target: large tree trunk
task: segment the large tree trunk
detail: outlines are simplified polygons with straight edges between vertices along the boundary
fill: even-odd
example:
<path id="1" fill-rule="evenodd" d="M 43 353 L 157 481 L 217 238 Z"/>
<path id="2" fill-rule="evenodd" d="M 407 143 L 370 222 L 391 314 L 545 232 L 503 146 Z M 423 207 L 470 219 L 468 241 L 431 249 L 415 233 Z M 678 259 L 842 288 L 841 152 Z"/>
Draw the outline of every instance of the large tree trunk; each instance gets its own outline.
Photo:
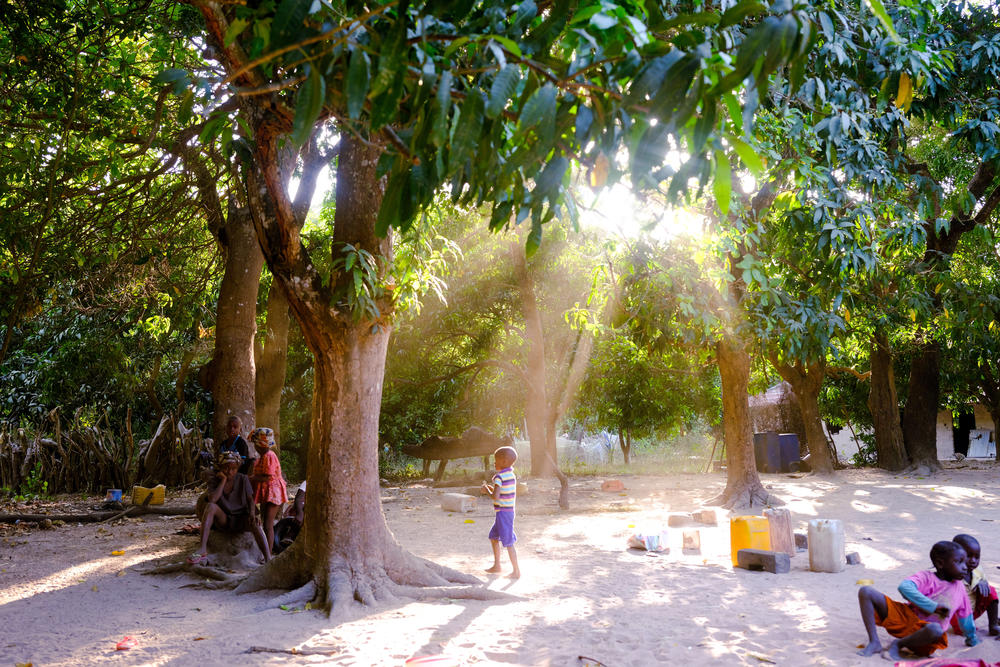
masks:
<path id="1" fill-rule="evenodd" d="M 898 471 L 904 469 L 908 463 L 899 416 L 899 407 L 895 384 L 891 353 L 887 335 L 882 331 L 876 331 L 872 342 L 870 388 L 868 403 L 873 422 L 877 456 L 877 465 L 881 468 L 892 471 Z"/>
<path id="2" fill-rule="evenodd" d="M 940 466 L 937 455 L 936 438 L 936 422 L 939 409 L 939 398 L 940 352 L 938 344 L 933 341 L 927 341 L 920 346 L 911 363 L 909 393 L 903 416 L 903 437 L 907 452 L 914 466 L 925 466 L 932 471 L 939 470 Z"/>
<path id="3" fill-rule="evenodd" d="M 219 242 L 225 256 L 225 267 L 217 307 L 214 354 L 209 364 L 209 387 L 215 407 L 212 420 L 212 433 L 217 443 L 225 439 L 227 422 L 234 415 L 241 419 L 245 429 L 255 424 L 255 381 L 254 338 L 256 331 L 256 304 L 263 259 L 249 212 L 231 202 L 226 222 L 219 235 Z"/>
<path id="4" fill-rule="evenodd" d="M 778 371 L 782 378 L 790 384 L 797 398 L 805 430 L 805 437 L 810 456 L 809 463 L 813 471 L 824 473 L 832 472 L 834 468 L 834 460 L 823 428 L 818 399 L 825 375 L 825 362 L 817 362 L 807 365 L 800 363 L 793 365 L 780 362 L 777 357 L 771 357 L 772 364 Z"/>
<path id="5" fill-rule="evenodd" d="M 279 447 L 281 446 L 280 425 L 281 394 L 285 383 L 290 316 L 287 301 L 282 290 L 278 284 L 272 283 L 268 297 L 265 335 L 259 339 L 256 351 L 257 366 L 256 381 L 256 418 L 258 424 L 272 428 Z"/>
<path id="6" fill-rule="evenodd" d="M 708 503 L 729 508 L 741 508 L 780 504 L 780 500 L 770 495 L 762 484 L 756 469 L 752 438 L 748 389 L 750 373 L 750 356 L 742 345 L 734 341 L 724 338 L 716 344 L 716 357 L 721 379 L 724 441 L 727 457 L 727 485 L 723 493 Z"/>
<path id="7" fill-rule="evenodd" d="M 995 361 L 983 360 L 980 365 L 979 391 L 981 397 L 991 416 L 994 428 L 994 440 L 1000 439 L 1000 383 L 998 383 L 998 375 L 994 369 Z"/>
<path id="8" fill-rule="evenodd" d="M 434 593 L 414 588 L 445 585 L 452 582 L 475 583 L 476 579 L 412 556 L 398 545 L 388 528 L 381 510 L 378 470 L 378 428 L 386 350 L 391 327 L 392 302 L 381 300 L 379 320 L 357 317 L 323 289 L 303 248 L 287 239 L 296 235 L 274 154 L 277 137 L 269 137 L 265 128 L 255 131 L 259 175 L 251 170 L 248 190 L 255 205 L 255 223 L 272 272 L 284 292 L 314 359 L 315 374 L 307 473 L 309 493 L 303 532 L 293 547 L 250 576 L 238 590 L 244 591 L 309 584 L 307 595 L 329 610 L 358 601 L 367 604 L 401 595 L 421 597 Z M 378 238 L 373 231 L 385 185 L 375 176 L 380 147 L 345 133 L 341 138 L 336 197 L 333 249 L 336 258 L 347 243 L 371 253 L 382 276 L 393 255 L 390 238 Z M 334 292 L 353 281 L 353 273 L 344 271 L 331 276 Z M 269 225 L 268 210 L 275 210 L 277 225 Z"/>
<path id="9" fill-rule="evenodd" d="M 903 415 L 903 441 L 914 467 L 927 467 L 932 472 L 940 469 L 936 446 L 936 424 L 940 395 L 940 344 L 934 340 L 933 332 L 924 329 L 924 342 L 920 345 L 912 362 L 907 403 Z M 982 202 L 974 216 L 956 213 L 945 227 L 939 225 L 941 206 L 935 198 L 935 213 L 924 222 L 927 239 L 927 245 L 919 271 L 926 273 L 930 271 L 944 273 L 950 271 L 950 260 L 963 234 L 988 221 L 1000 203 L 1000 185 L 997 181 L 997 164 L 993 159 L 980 163 L 966 190 L 973 200 L 973 209 Z M 942 311 L 942 295 L 934 291 L 931 295 L 934 314 Z M 922 172 L 922 165 L 914 165 L 915 172 Z"/>
<path id="10" fill-rule="evenodd" d="M 525 324 L 525 336 L 527 340 L 526 373 L 529 381 L 525 407 L 525 416 L 531 448 L 531 475 L 543 477 L 555 474 L 549 462 L 557 460 L 555 436 L 555 425 L 550 417 L 544 344 L 544 333 L 536 299 L 534 283 L 526 262 L 524 246 L 516 242 L 511 249 Z"/>

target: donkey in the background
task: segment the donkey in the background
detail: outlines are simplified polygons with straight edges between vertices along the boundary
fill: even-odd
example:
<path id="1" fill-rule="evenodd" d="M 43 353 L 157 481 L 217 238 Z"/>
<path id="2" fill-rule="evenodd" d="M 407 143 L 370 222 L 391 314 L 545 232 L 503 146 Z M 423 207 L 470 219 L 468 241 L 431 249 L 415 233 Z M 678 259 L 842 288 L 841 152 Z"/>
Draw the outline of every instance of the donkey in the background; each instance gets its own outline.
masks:
<path id="1" fill-rule="evenodd" d="M 436 460 L 440 461 L 434 476 L 434 481 L 441 481 L 448 460 L 483 456 L 484 472 L 489 472 L 490 468 L 489 456 L 500 447 L 513 445 L 513 440 L 510 436 L 498 437 L 474 425 L 457 437 L 445 436 L 430 436 L 420 444 L 402 446 L 402 452 L 410 456 L 424 460 L 423 473 L 425 477 L 429 475 L 431 461 Z"/>

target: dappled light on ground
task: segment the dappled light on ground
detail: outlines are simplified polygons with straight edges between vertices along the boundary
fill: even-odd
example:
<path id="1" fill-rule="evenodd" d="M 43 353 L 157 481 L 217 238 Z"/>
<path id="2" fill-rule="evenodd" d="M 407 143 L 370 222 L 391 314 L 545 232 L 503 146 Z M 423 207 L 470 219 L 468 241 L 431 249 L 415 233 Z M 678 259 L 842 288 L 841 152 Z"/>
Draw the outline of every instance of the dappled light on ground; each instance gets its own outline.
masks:
<path id="1" fill-rule="evenodd" d="M 273 593 L 240 596 L 181 587 L 198 581 L 190 576 L 143 577 L 132 566 L 149 557 L 185 555 L 197 538 L 172 534 L 182 521 L 146 521 L 112 528 L 113 538 L 102 537 L 93 526 L 74 526 L 32 535 L 12 549 L 0 591 L 0 627 L 16 629 L 0 643 L 0 664 L 31 661 L 44 665 L 114 664 L 276 664 L 288 656 L 244 653 L 252 646 L 333 652 L 295 658 L 297 664 L 399 665 L 413 655 L 448 654 L 468 664 L 573 665 L 578 654 L 612 665 L 642 667 L 683 662 L 693 665 L 875 665 L 853 654 L 865 635 L 857 611 L 858 581 L 871 580 L 876 588 L 893 596 L 901 579 L 928 566 L 931 543 L 965 531 L 980 538 L 988 578 L 1000 561 L 1000 537 L 992 533 L 994 471 L 945 471 L 940 477 L 914 480 L 876 471 L 843 471 L 833 477 L 762 475 L 762 482 L 791 509 L 794 529 L 803 533 L 810 518 L 838 518 L 844 522 L 848 552 L 858 552 L 863 563 L 836 573 L 810 573 L 807 552 L 791 558 L 791 573 L 779 575 L 733 569 L 729 555 L 728 513 L 719 512 L 719 526 L 693 525 L 667 529 L 669 552 L 651 554 L 625 547 L 630 533 L 665 528 L 671 514 L 695 511 L 725 486 L 723 475 L 621 476 L 625 492 L 601 492 L 602 478 L 573 478 L 570 511 L 557 509 L 555 481 L 528 479 L 530 492 L 518 499 L 517 548 L 523 576 L 519 581 L 483 573 L 491 558 L 487 534 L 493 518 L 488 499 L 480 499 L 473 513 L 442 512 L 437 488 L 383 489 L 383 504 L 391 528 L 401 544 L 421 556 L 480 577 L 483 585 L 511 596 L 495 604 L 469 600 L 387 603 L 374 608 L 352 607 L 336 611 L 332 620 L 317 611 L 300 609 L 256 611 Z M 699 531 L 701 553 L 682 550 L 683 531 Z M 1000 643 L 987 640 L 974 655 L 1000 661 Z M 126 634 L 137 638 L 139 646 L 128 652 L 114 652 L 114 644 Z M 45 639 L 53 621 L 67 628 L 57 645 Z M 125 557 L 108 557 L 110 548 L 124 547 Z"/>

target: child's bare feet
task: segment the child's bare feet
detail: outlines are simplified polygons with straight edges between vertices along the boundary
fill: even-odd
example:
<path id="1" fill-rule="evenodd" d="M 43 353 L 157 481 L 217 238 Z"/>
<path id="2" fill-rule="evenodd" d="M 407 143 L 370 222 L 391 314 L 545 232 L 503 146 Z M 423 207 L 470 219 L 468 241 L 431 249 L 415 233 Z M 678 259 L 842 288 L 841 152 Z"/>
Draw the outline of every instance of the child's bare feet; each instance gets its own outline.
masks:
<path id="1" fill-rule="evenodd" d="M 867 645 L 864 649 L 857 651 L 857 654 L 864 657 L 869 657 L 877 653 L 881 652 L 883 648 L 881 644 L 878 640 L 874 640 Z"/>
<path id="2" fill-rule="evenodd" d="M 497 574 L 503 571 L 499 565 L 493 565 L 493 566 L 485 570 L 486 573 Z"/>
<path id="3" fill-rule="evenodd" d="M 506 576 L 509 578 L 512 579 L 519 579 L 521 575 L 519 570 L 516 570 Z"/>
<path id="4" fill-rule="evenodd" d="M 894 661 L 892 662 L 904 660 L 899 651 L 898 641 L 894 641 L 882 655 L 883 659 Z"/>

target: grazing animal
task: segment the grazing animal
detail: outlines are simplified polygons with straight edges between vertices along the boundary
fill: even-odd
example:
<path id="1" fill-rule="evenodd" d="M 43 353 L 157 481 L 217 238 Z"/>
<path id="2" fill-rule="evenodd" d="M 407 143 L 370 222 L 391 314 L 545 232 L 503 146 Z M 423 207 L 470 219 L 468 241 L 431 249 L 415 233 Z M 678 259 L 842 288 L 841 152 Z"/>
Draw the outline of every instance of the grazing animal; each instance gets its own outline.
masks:
<path id="1" fill-rule="evenodd" d="M 473 426 L 469 428 L 459 436 L 433 436 L 426 438 L 421 444 L 402 446 L 403 453 L 424 460 L 423 473 L 425 477 L 429 474 L 431 461 L 436 460 L 440 461 L 434 476 L 435 481 L 441 481 L 448 460 L 482 456 L 484 463 L 484 471 L 489 471 L 489 457 L 497 448 L 514 444 L 511 436 L 497 437 L 481 428 Z"/>

